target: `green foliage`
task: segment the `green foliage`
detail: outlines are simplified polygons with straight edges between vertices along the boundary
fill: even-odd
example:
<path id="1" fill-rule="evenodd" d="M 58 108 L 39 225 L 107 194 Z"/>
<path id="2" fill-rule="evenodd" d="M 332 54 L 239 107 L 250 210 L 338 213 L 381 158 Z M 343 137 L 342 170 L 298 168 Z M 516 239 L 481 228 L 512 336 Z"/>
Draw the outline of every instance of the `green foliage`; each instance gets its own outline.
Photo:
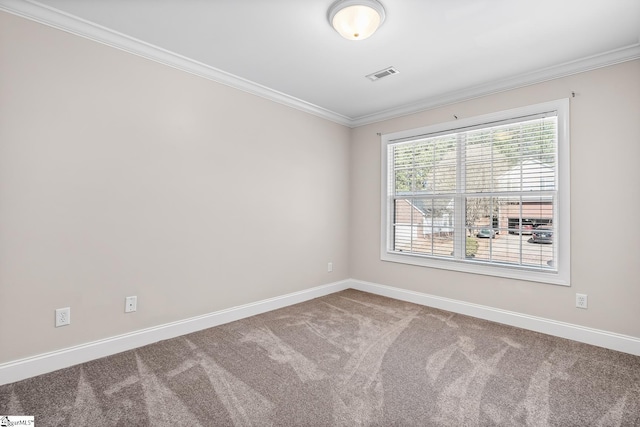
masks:
<path id="1" fill-rule="evenodd" d="M 420 139 L 407 143 L 394 145 L 392 160 L 393 164 L 395 193 L 449 193 L 456 190 L 456 159 L 458 142 L 463 148 L 467 191 L 484 191 L 496 189 L 498 178 L 523 161 L 532 160 L 551 166 L 555 165 L 556 147 L 556 118 L 544 118 L 468 131 Z"/>
<path id="2" fill-rule="evenodd" d="M 516 166 L 519 158 L 527 158 L 534 159 L 544 164 L 548 164 L 552 165 L 555 163 L 556 129 L 556 124 L 555 120 L 545 119 L 536 119 L 520 123 L 517 125 L 506 125 L 492 129 L 492 143 L 495 151 L 506 158 L 511 166 Z"/>
<path id="3" fill-rule="evenodd" d="M 457 189 L 463 189 L 470 197 L 465 198 L 465 226 L 470 229 L 474 227 L 479 219 L 497 214 L 498 199 L 481 196 L 485 192 L 519 191 L 526 186 L 538 188 L 546 181 L 552 182 L 556 160 L 556 117 L 550 118 L 538 118 L 521 122 L 495 126 L 424 138 L 392 146 L 392 153 L 394 189 L 396 195 L 442 195 L 450 200 Z M 456 168 L 459 145 L 461 151 L 464 182 L 457 182 Z M 549 170 L 539 183 L 532 179 L 531 170 L 535 168 Z M 433 217 L 440 217 L 447 208 L 433 206 L 428 210 Z"/>
<path id="4" fill-rule="evenodd" d="M 474 237 L 468 237 L 467 235 L 466 240 L 466 248 L 465 255 L 467 258 L 470 257 L 474 257 L 478 250 L 479 244 L 476 238 Z"/>
<path id="5" fill-rule="evenodd" d="M 456 134 L 440 137 L 436 137 L 415 141 L 409 144 L 400 144 L 393 147 L 393 162 L 395 174 L 395 193 L 436 192 L 446 191 L 446 187 L 452 187 L 445 185 L 448 177 L 452 176 L 455 184 L 455 168 Z M 453 175 L 450 174 L 453 169 Z"/>

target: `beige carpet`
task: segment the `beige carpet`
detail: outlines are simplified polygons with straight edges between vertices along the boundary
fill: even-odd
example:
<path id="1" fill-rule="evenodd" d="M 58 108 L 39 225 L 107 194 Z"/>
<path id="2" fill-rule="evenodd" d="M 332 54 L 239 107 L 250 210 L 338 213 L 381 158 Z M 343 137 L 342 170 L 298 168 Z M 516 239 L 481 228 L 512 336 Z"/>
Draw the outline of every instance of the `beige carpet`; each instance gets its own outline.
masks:
<path id="1" fill-rule="evenodd" d="M 0 387 L 0 414 L 35 415 L 36 426 L 361 426 L 640 426 L 640 357 L 625 354 L 352 290 L 348 290 L 286 308 L 12 384 Z"/>

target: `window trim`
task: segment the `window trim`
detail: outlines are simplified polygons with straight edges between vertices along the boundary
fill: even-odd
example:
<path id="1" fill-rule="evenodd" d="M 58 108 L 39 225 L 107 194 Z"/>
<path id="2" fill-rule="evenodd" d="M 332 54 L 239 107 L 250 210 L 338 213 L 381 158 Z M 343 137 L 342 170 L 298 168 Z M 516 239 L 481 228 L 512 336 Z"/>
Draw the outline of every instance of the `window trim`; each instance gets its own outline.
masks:
<path id="1" fill-rule="evenodd" d="M 570 254 L 570 121 L 570 102 L 568 98 L 556 100 L 472 117 L 381 135 L 381 234 L 380 259 L 384 261 L 470 273 L 560 285 L 570 286 L 571 259 Z M 470 260 L 446 259 L 427 255 L 403 254 L 388 251 L 388 243 L 392 237 L 392 229 L 387 222 L 391 215 L 389 204 L 387 181 L 389 176 L 387 146 L 400 140 L 412 139 L 422 136 L 453 131 L 461 128 L 476 127 L 485 124 L 548 112 L 557 112 L 557 129 L 558 133 L 557 150 L 557 202 L 555 207 L 557 222 L 555 236 L 557 271 L 545 271 L 537 269 L 529 269 L 525 266 L 514 266 L 493 264 Z M 456 215 L 464 215 L 463 210 L 458 210 Z"/>

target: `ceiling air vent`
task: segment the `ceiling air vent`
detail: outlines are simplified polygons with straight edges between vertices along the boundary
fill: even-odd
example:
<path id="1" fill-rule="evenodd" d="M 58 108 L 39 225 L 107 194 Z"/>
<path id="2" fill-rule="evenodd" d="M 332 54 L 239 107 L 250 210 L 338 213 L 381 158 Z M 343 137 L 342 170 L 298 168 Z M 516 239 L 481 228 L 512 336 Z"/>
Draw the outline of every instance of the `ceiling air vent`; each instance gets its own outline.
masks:
<path id="1" fill-rule="evenodd" d="M 376 81 L 382 78 L 399 73 L 399 71 L 393 67 L 389 67 L 387 68 L 368 75 L 366 77 L 372 81 Z"/>

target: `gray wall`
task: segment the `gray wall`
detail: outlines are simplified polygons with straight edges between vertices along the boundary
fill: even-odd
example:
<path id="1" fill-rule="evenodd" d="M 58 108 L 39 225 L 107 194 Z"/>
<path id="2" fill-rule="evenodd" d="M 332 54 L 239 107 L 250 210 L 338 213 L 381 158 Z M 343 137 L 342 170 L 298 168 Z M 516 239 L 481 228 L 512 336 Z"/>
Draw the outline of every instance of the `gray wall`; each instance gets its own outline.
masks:
<path id="1" fill-rule="evenodd" d="M 633 61 L 543 83 L 358 128 L 354 131 L 351 148 L 350 275 L 355 278 L 405 289 L 613 332 L 640 338 L 640 259 L 640 227 L 636 224 L 635 215 L 640 209 L 640 61 Z M 572 287 L 566 287 L 417 267 L 380 261 L 380 139 L 375 133 L 389 133 L 453 120 L 455 115 L 462 118 L 569 97 L 574 90 L 577 96 L 571 99 L 571 213 Z M 589 309 L 585 310 L 575 308 L 575 292 L 589 294 Z"/>
<path id="2" fill-rule="evenodd" d="M 632 220 L 640 208 L 640 78 L 639 60 L 349 130 L 327 120 L 11 15 L 0 13 L 0 298 L 3 314 L 0 324 L 1 363 L 273 297 L 350 277 L 594 328 L 640 337 L 637 303 L 640 299 L 638 249 L 640 230 Z M 571 103 L 572 288 L 380 262 L 380 140 L 376 132 L 387 133 L 482 114 L 570 96 L 571 91 L 577 92 Z M 72 325 L 54 329 L 54 308 L 72 307 Z M 135 314 L 124 314 L 124 297 L 137 294 L 140 304 Z M 589 310 L 574 309 L 575 292 L 589 294 Z M 326 272 L 329 260 L 335 265 L 333 273 Z"/>
<path id="3" fill-rule="evenodd" d="M 299 111 L 9 14 L 0 13 L 0 298 L 3 314 L 0 323 L 0 363 L 297 291 L 348 278 L 348 183 L 349 128 Z M 72 325 L 54 329 L 54 308 L 71 306 Z M 124 314 L 124 297 L 138 295 L 138 312 Z M 327 262 L 333 262 L 334 272 L 327 273 Z"/>

